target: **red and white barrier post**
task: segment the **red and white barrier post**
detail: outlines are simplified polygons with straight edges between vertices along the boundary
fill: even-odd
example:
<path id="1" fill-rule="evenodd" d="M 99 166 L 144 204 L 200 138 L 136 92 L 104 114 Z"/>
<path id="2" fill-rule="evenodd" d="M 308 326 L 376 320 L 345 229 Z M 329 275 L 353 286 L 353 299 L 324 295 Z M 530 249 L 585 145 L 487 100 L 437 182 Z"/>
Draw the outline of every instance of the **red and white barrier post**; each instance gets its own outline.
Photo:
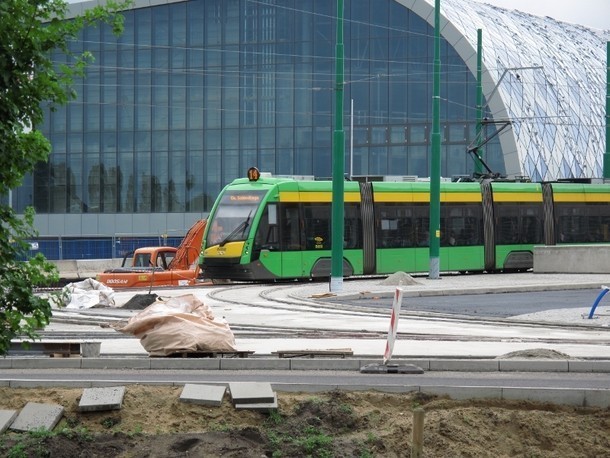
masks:
<path id="1" fill-rule="evenodd" d="M 383 358 L 383 363 L 385 366 L 391 358 L 396 337 L 397 331 L 398 322 L 401 306 L 403 291 L 401 288 L 396 288 L 393 303 L 390 323 L 386 347 Z"/>

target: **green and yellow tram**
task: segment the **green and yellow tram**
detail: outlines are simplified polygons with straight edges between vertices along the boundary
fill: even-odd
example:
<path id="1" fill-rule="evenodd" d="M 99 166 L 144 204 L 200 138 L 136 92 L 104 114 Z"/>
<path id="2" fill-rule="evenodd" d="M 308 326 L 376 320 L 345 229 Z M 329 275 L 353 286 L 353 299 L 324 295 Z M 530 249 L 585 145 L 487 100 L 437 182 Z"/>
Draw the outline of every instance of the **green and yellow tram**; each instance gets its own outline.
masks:
<path id="1" fill-rule="evenodd" d="M 557 182 L 549 183 L 532 183 L 497 181 L 477 182 L 441 182 L 441 232 L 440 271 L 478 272 L 517 271 L 530 269 L 533 265 L 533 246 L 543 244 L 610 243 L 610 186 L 601 184 Z M 331 262 L 331 216 L 332 182 L 267 176 L 250 171 L 249 178 L 236 179 L 221 192 L 209 216 L 200 257 L 200 264 L 204 278 L 255 281 L 290 279 L 329 278 Z M 429 182 L 347 181 L 344 186 L 345 218 L 343 270 L 345 276 L 389 274 L 395 272 L 423 273 L 429 270 Z"/>

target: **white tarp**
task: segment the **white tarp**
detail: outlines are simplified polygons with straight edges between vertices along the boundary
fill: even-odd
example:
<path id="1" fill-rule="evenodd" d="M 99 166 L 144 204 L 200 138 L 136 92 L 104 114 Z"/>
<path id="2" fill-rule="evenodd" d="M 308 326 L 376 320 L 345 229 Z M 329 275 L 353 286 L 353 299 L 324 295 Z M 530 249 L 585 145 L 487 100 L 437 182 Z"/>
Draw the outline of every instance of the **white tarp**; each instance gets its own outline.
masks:
<path id="1" fill-rule="evenodd" d="M 222 319 L 215 319 L 210 307 L 202 303 L 198 298 L 191 294 L 165 299 L 159 298 L 153 303 L 137 314 L 130 318 L 126 324 L 118 324 L 113 326 L 117 331 L 139 337 L 143 348 L 152 356 L 165 356 L 176 353 L 236 352 L 234 336 L 227 322 Z"/>
<path id="2" fill-rule="evenodd" d="M 82 281 L 68 284 L 63 288 L 61 297 L 63 304 L 68 309 L 82 309 L 91 308 L 96 306 L 111 307 L 115 307 L 114 294 L 113 289 L 91 278 L 88 278 Z"/>

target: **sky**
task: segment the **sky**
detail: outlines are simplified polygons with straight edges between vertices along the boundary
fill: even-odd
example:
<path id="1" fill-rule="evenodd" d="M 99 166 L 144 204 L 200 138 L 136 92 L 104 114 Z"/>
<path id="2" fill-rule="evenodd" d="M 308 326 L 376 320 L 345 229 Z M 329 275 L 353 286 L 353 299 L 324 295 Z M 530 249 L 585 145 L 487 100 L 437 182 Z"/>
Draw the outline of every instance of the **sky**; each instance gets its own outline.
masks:
<path id="1" fill-rule="evenodd" d="M 560 21 L 583 25 L 592 28 L 599 29 L 610 30 L 610 0 L 475 0 L 480 2 L 490 4 L 508 9 L 513 9 L 541 16 L 548 16 Z"/>

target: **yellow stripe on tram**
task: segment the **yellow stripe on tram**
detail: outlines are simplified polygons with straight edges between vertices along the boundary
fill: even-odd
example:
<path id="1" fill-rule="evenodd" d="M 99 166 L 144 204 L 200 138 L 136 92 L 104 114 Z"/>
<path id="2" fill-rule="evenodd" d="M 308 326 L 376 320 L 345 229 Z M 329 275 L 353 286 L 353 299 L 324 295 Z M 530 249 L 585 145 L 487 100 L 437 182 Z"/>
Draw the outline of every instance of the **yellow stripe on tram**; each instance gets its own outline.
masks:
<path id="1" fill-rule="evenodd" d="M 374 192 L 374 202 L 403 202 L 424 203 L 428 203 L 430 199 L 428 192 Z M 481 202 L 481 194 L 473 192 L 441 192 L 440 198 L 442 202 L 458 202 L 462 203 L 467 202 Z"/>
<path id="2" fill-rule="evenodd" d="M 601 193 L 603 192 L 598 193 L 592 192 L 594 193 L 587 193 L 586 196 L 586 201 L 589 202 L 600 202 L 609 203 L 610 201 L 610 193 Z"/>
<path id="3" fill-rule="evenodd" d="M 324 191 L 305 192 L 291 191 L 281 191 L 279 194 L 279 202 L 332 202 L 332 192 Z M 344 195 L 344 202 L 360 202 L 360 192 L 346 192 Z"/>
<path id="4" fill-rule="evenodd" d="M 494 192 L 493 197 L 494 202 L 542 202 L 543 198 L 542 193 L 534 192 L 536 193 L 524 192 Z"/>
<path id="5" fill-rule="evenodd" d="M 553 197 L 555 202 L 603 202 L 605 203 L 610 202 L 610 193 L 606 193 L 602 192 L 598 193 L 566 192 L 554 192 Z"/>

